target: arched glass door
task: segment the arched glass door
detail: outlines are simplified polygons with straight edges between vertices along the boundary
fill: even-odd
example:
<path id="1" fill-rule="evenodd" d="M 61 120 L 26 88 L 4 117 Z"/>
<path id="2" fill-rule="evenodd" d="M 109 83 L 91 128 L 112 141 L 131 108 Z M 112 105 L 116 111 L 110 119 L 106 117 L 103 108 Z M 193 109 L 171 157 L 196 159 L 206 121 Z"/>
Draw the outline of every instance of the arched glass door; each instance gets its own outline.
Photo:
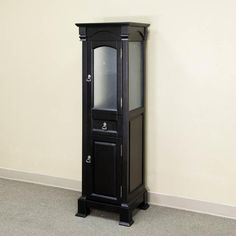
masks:
<path id="1" fill-rule="evenodd" d="M 94 102 L 93 107 L 94 109 L 111 110 L 117 110 L 117 50 L 111 47 L 106 46 L 102 46 L 94 49 Z"/>

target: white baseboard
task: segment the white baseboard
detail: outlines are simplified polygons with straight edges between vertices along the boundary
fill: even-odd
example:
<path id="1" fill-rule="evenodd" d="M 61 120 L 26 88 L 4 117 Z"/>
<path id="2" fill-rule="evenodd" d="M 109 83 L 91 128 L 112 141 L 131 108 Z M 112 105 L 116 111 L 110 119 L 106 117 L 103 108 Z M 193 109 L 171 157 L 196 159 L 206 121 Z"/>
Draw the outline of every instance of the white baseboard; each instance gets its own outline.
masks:
<path id="1" fill-rule="evenodd" d="M 82 188 L 81 181 L 77 180 L 69 179 L 58 177 L 44 175 L 20 171 L 10 169 L 0 168 L 0 178 L 2 178 L 20 181 L 38 184 L 55 187 L 72 190 L 77 191 L 81 191 Z"/>
<path id="2" fill-rule="evenodd" d="M 149 192 L 149 203 L 155 205 L 163 206 L 173 208 L 190 211 L 207 214 L 223 217 L 234 219 L 236 219 L 236 206 L 231 206 L 203 201 L 174 196 L 159 193 Z M 20 181 L 38 184 L 49 186 L 57 187 L 81 192 L 81 185 L 82 187 L 81 181 L 63 178 L 44 175 L 33 173 L 24 172 L 10 169 L 0 168 L 0 178 L 10 179 Z"/>
<path id="3" fill-rule="evenodd" d="M 223 217 L 234 219 L 236 219 L 236 206 L 233 206 L 215 203 L 197 200 L 185 198 L 183 197 L 174 196 L 158 193 L 149 192 L 149 200 L 150 204 L 162 206 L 179 209 L 184 210 L 201 213 L 206 214 Z"/>

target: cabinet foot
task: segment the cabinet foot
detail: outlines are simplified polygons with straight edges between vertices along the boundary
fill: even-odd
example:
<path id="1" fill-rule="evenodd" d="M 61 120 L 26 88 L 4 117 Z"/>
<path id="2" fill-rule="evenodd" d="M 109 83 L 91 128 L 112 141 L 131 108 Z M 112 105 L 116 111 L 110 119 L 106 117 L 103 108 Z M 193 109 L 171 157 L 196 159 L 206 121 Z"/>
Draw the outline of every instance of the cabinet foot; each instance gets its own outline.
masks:
<path id="1" fill-rule="evenodd" d="M 78 211 L 76 215 L 76 216 L 81 217 L 85 217 L 90 214 L 90 210 L 86 205 L 86 199 L 83 197 L 81 197 L 78 201 Z"/>
<path id="2" fill-rule="evenodd" d="M 149 204 L 147 203 L 142 203 L 139 205 L 139 209 L 144 210 L 148 209 L 149 208 Z"/>
<path id="3" fill-rule="evenodd" d="M 125 226 L 127 227 L 131 226 L 134 222 L 132 216 L 132 211 L 129 209 L 122 209 L 120 214 L 120 218 L 119 225 Z"/>
<path id="4" fill-rule="evenodd" d="M 145 191 L 143 195 L 143 201 L 139 206 L 140 209 L 145 210 L 149 208 L 149 204 L 147 202 L 147 191 Z"/>

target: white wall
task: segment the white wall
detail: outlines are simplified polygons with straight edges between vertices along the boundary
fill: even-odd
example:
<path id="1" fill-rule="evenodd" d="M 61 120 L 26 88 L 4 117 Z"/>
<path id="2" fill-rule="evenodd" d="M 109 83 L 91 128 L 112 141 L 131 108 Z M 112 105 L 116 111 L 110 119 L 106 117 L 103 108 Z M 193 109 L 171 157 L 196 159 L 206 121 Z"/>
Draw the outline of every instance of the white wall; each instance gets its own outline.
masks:
<path id="1" fill-rule="evenodd" d="M 81 180 L 81 45 L 74 22 L 131 21 L 147 22 L 151 24 L 148 43 L 147 124 L 147 184 L 149 191 L 236 206 L 236 135 L 236 69 L 235 65 L 236 58 L 235 1 L 204 0 L 194 1 L 154 0 L 86 1 L 76 0 L 58 1 L 2 0 L 0 6 L 0 167 L 72 179 Z"/>

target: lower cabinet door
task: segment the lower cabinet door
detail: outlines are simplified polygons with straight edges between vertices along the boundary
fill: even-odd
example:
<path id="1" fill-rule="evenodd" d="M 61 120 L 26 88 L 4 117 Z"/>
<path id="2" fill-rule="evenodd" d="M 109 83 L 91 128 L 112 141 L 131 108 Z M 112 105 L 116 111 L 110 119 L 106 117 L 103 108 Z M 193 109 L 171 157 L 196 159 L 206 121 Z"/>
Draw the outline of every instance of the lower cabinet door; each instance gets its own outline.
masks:
<path id="1" fill-rule="evenodd" d="M 91 163 L 86 163 L 87 169 L 87 177 L 88 191 L 88 198 L 100 201 L 111 202 L 119 202 L 121 195 L 120 179 L 121 169 L 121 163 L 120 158 L 121 160 L 120 146 L 119 141 L 115 139 L 99 139 L 93 138 L 91 145 Z"/>

